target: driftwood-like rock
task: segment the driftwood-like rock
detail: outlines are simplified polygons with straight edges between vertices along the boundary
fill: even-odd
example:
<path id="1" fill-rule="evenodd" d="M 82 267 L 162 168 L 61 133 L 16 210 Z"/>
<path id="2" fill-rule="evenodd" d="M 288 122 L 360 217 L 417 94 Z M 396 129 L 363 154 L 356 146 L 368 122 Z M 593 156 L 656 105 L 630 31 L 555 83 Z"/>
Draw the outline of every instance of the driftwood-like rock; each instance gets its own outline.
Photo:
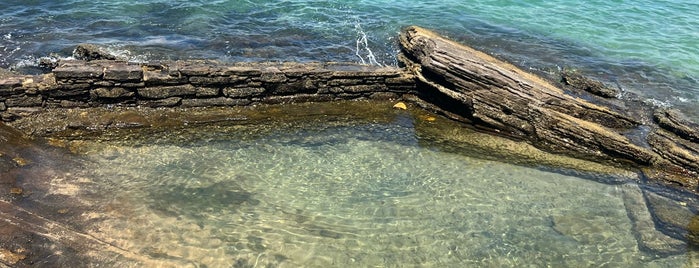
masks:
<path id="1" fill-rule="evenodd" d="M 656 125 L 642 126 L 641 121 L 607 107 L 566 94 L 563 90 L 534 75 L 484 53 L 442 37 L 428 30 L 413 26 L 405 29 L 399 38 L 403 54 L 398 57 L 416 76 L 422 84 L 417 97 L 451 118 L 472 123 L 510 137 L 526 140 L 543 149 L 590 159 L 630 162 L 653 171 L 648 173 L 655 177 L 678 183 L 695 191 L 698 179 L 697 151 L 690 145 L 693 135 L 683 133 L 680 127 L 675 127 L 687 141 L 670 133 L 653 134 L 651 140 L 652 150 L 645 141 L 646 137 L 642 137 L 640 142 L 634 143 L 625 133 L 643 133 L 642 129 L 658 129 Z"/>

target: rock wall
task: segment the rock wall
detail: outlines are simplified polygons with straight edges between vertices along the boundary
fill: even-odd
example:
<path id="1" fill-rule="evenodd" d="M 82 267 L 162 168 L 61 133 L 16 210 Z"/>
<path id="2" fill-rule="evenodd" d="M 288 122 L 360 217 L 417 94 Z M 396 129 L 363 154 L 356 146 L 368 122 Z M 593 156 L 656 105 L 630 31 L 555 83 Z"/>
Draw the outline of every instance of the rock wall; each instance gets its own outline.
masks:
<path id="1" fill-rule="evenodd" d="M 44 108 L 71 108 L 109 106 L 184 107 L 209 106 L 244 106 L 262 103 L 267 104 L 362 99 L 394 99 L 406 94 L 414 94 L 416 87 L 413 76 L 398 68 L 368 66 L 343 63 L 239 63 L 225 64 L 209 61 L 178 61 L 156 62 L 141 64 L 107 60 L 84 61 L 80 60 L 59 61 L 49 74 L 11 77 L 0 80 L 0 115 L 3 121 L 11 121 Z"/>

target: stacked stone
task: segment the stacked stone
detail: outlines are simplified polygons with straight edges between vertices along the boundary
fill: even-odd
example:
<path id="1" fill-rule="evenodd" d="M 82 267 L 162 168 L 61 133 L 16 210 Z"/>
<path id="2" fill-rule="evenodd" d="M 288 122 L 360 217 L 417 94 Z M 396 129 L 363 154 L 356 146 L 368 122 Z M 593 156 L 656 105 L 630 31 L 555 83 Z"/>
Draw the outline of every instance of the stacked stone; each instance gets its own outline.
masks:
<path id="1" fill-rule="evenodd" d="M 107 60 L 85 61 L 61 61 L 52 72 L 45 75 L 12 77 L 0 81 L 0 111 L 6 121 L 16 118 L 20 112 L 40 108 L 71 108 L 105 106 L 109 105 L 159 107 L 237 106 L 299 102 L 312 102 L 363 99 L 396 99 L 405 94 L 415 94 L 416 86 L 413 77 L 399 68 L 385 67 L 376 67 L 343 63 L 244 63 L 224 64 L 207 61 L 178 61 L 154 62 L 141 64 Z"/>

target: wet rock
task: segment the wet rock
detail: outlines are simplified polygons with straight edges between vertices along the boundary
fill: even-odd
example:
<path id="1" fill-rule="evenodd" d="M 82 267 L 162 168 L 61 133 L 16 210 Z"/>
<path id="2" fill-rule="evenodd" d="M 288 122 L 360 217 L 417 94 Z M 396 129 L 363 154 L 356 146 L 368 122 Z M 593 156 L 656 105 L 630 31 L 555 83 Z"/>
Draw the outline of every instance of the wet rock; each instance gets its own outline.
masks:
<path id="1" fill-rule="evenodd" d="M 633 230 L 639 245 L 640 249 L 648 252 L 659 257 L 661 257 L 683 253 L 686 249 L 686 243 L 680 240 L 669 236 L 659 231 L 656 227 L 651 214 L 646 203 L 643 193 L 639 186 L 634 184 L 626 184 L 621 186 L 623 199 L 626 209 L 633 226 Z"/>
<path id="2" fill-rule="evenodd" d="M 95 60 L 117 60 L 116 56 L 109 52 L 104 48 L 94 44 L 80 44 L 73 50 L 73 57 L 80 60 L 90 61 Z"/>
<path id="3" fill-rule="evenodd" d="M 688 234 L 687 237 L 688 241 L 691 245 L 695 247 L 699 247 L 699 216 L 694 216 L 687 227 Z"/>
<path id="4" fill-rule="evenodd" d="M 11 265 L 15 265 L 19 262 L 25 259 L 27 256 L 23 254 L 15 252 L 2 248 L 0 248 L 0 262 Z M 22 251 L 22 253 L 24 253 L 24 250 L 19 250 L 17 251 Z"/>
<path id="5" fill-rule="evenodd" d="M 43 102 L 43 98 L 39 95 L 31 96 L 23 95 L 25 96 L 20 96 L 12 98 L 5 99 L 5 103 L 7 107 L 32 107 L 41 106 Z"/>
<path id="6" fill-rule="evenodd" d="M 663 128 L 677 135 L 682 138 L 692 142 L 699 143 L 699 124 L 690 121 L 686 118 L 678 111 L 674 109 L 668 109 L 662 108 L 656 110 L 653 115 L 654 120 Z"/>
<path id="7" fill-rule="evenodd" d="M 144 98 L 157 99 L 162 99 L 172 97 L 190 96 L 194 96 L 197 92 L 197 88 L 191 85 L 187 84 L 186 85 L 170 86 L 149 87 L 143 88 L 138 89 L 138 94 Z"/>
<path id="8" fill-rule="evenodd" d="M 240 88 L 234 87 L 228 87 L 223 89 L 223 94 L 228 97 L 235 98 L 248 98 L 262 95 L 265 91 L 265 89 L 260 87 L 244 87 Z"/>
<path id="9" fill-rule="evenodd" d="M 43 68 L 53 69 L 57 67 L 59 62 L 59 57 L 56 55 L 48 55 L 50 56 L 40 58 L 39 61 L 38 65 Z"/>
<path id="10" fill-rule="evenodd" d="M 163 187 L 156 189 L 153 195 L 154 199 L 150 205 L 157 210 L 173 216 L 192 216 L 196 218 L 203 216 L 208 211 L 237 211 L 240 206 L 247 205 L 256 205 L 261 202 L 254 198 L 253 194 L 245 190 L 234 181 L 228 181 L 215 183 L 204 187 L 195 187 L 191 188 L 183 186 Z"/>
<path id="11" fill-rule="evenodd" d="M 90 91 L 90 95 L 92 99 L 102 98 L 109 99 L 127 98 L 135 96 L 135 92 L 119 87 L 113 87 L 111 88 L 97 88 Z"/>
<path id="12" fill-rule="evenodd" d="M 674 200 L 656 193 L 645 191 L 645 195 L 648 202 L 649 209 L 663 228 L 670 235 L 678 239 L 684 239 L 687 235 L 687 228 L 696 216 L 686 205 L 679 201 Z"/>
<path id="13" fill-rule="evenodd" d="M 149 107 L 171 107 L 180 105 L 182 98 L 180 97 L 171 97 L 169 98 L 153 100 L 142 100 L 138 101 L 138 105 L 140 106 Z"/>
<path id="14" fill-rule="evenodd" d="M 143 77 L 143 71 L 140 65 L 124 63 L 120 62 L 116 62 L 105 67 L 104 72 L 104 80 L 110 80 L 124 82 L 142 81 Z"/>
<path id="15" fill-rule="evenodd" d="M 611 88 L 606 86 L 600 82 L 587 77 L 574 70 L 564 70 L 561 74 L 561 78 L 563 83 L 574 88 L 579 90 L 583 90 L 602 97 L 609 98 L 616 98 L 620 94 L 619 90 Z"/>
<path id="16" fill-rule="evenodd" d="M 245 99 L 235 99 L 224 97 L 220 97 L 216 98 L 212 98 L 192 99 L 182 99 L 181 106 L 186 107 L 203 107 L 224 106 L 243 106 L 247 105 L 252 101 Z"/>
<path id="17" fill-rule="evenodd" d="M 84 63 L 86 62 L 76 61 L 62 61 L 53 71 L 53 73 L 57 79 L 93 79 L 102 78 L 103 72 L 104 67 L 99 65 L 93 65 Z"/>
<path id="18" fill-rule="evenodd" d="M 571 238 L 583 244 L 594 244 L 603 242 L 610 238 L 613 234 L 608 231 L 614 229 L 605 219 L 599 218 L 589 217 L 589 215 L 573 215 L 567 214 L 565 215 L 556 215 L 552 216 L 553 226 L 554 230 L 561 234 Z"/>

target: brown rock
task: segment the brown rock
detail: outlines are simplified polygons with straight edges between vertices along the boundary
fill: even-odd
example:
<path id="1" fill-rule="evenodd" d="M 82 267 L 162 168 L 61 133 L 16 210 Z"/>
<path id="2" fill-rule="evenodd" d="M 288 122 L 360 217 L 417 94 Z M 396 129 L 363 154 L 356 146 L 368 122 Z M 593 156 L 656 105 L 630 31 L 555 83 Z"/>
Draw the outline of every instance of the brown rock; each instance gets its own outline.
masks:
<path id="1" fill-rule="evenodd" d="M 138 89 L 138 94 L 144 98 L 155 99 L 161 99 L 178 96 L 193 96 L 197 93 L 197 89 L 193 86 L 189 84 L 172 86 L 167 86 L 147 87 Z"/>
<path id="2" fill-rule="evenodd" d="M 73 50 L 73 57 L 80 60 L 90 61 L 95 60 L 116 60 L 117 58 L 116 56 L 108 52 L 104 48 L 94 44 L 80 44 Z"/>
<path id="3" fill-rule="evenodd" d="M 606 86 L 602 83 L 582 75 L 579 72 L 571 70 L 564 70 L 561 74 L 562 82 L 567 85 L 579 90 L 583 90 L 602 97 L 609 98 L 616 98 L 620 94 L 619 90 L 611 88 Z"/>
<path id="4" fill-rule="evenodd" d="M 102 98 L 109 99 L 126 98 L 135 96 L 135 92 L 134 91 L 130 91 L 120 87 L 115 87 L 113 88 L 98 88 L 90 91 L 90 94 L 93 99 Z"/>

